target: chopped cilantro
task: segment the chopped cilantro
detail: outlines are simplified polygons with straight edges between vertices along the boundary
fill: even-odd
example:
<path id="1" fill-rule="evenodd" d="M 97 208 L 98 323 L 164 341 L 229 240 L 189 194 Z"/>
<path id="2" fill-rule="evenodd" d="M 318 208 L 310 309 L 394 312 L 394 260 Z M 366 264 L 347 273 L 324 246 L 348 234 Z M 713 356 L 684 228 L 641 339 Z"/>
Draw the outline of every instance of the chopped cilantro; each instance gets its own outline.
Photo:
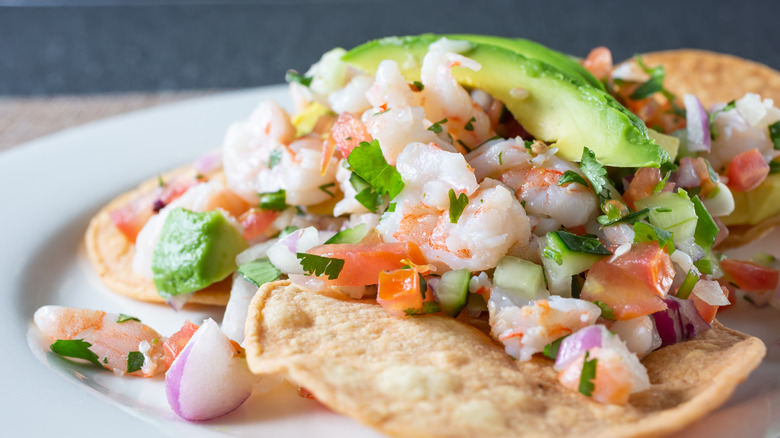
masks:
<path id="1" fill-rule="evenodd" d="M 274 281 L 281 276 L 281 271 L 272 264 L 268 258 L 264 258 L 243 264 L 237 268 L 237 272 L 245 279 L 258 287 L 266 283 Z"/>
<path id="2" fill-rule="evenodd" d="M 443 129 L 441 125 L 447 123 L 448 119 L 444 117 L 444 119 L 434 123 L 429 127 L 427 129 L 437 134 L 441 133 Z"/>
<path id="3" fill-rule="evenodd" d="M 422 91 L 424 90 L 424 86 L 421 82 L 417 81 L 413 81 L 412 83 L 414 87 L 415 87 L 417 91 Z"/>
<path id="4" fill-rule="evenodd" d="M 140 322 L 139 318 L 120 313 L 114 322 L 121 323 L 132 320 Z"/>
<path id="5" fill-rule="evenodd" d="M 589 236 L 581 236 L 565 231 L 554 231 L 550 233 L 555 234 L 560 241 L 571 251 L 581 253 L 599 255 L 612 255 L 597 238 Z"/>
<path id="6" fill-rule="evenodd" d="M 530 150 L 532 149 L 533 141 L 531 140 L 524 140 L 524 146 L 526 149 Z"/>
<path id="7" fill-rule="evenodd" d="M 467 153 L 470 152 L 471 152 L 471 148 L 462 141 L 463 140 L 458 139 L 457 142 L 459 145 L 465 149 Z"/>
<path id="8" fill-rule="evenodd" d="M 384 203 L 384 196 L 375 190 L 373 186 L 372 186 L 362 178 L 353 172 L 350 178 L 350 182 L 357 193 L 354 198 L 370 211 L 375 214 L 378 208 Z"/>
<path id="9" fill-rule="evenodd" d="M 108 364 L 108 362 L 107 357 L 104 357 L 103 362 L 103 364 Z"/>
<path id="10" fill-rule="evenodd" d="M 649 214 L 649 209 L 647 208 L 631 213 L 625 216 L 620 216 L 620 213 L 618 209 L 610 205 L 610 209 L 607 215 L 598 216 L 597 221 L 605 227 L 615 225 L 619 223 L 632 224 L 646 218 Z M 617 212 L 618 217 L 615 217 L 615 212 Z"/>
<path id="11" fill-rule="evenodd" d="M 587 181 L 579 174 L 571 170 L 568 170 L 559 177 L 557 185 L 561 186 L 568 183 L 576 183 L 582 185 L 587 188 L 589 188 Z"/>
<path id="12" fill-rule="evenodd" d="M 780 161 L 777 161 L 773 160 L 768 163 L 770 168 L 769 174 L 773 174 L 780 173 Z"/>
<path id="13" fill-rule="evenodd" d="M 127 362 L 127 374 L 132 373 L 141 369 L 144 363 L 144 356 L 141 352 L 137 351 L 132 352 L 128 353 Z"/>
<path id="14" fill-rule="evenodd" d="M 270 153 L 268 167 L 272 168 L 279 164 L 282 158 L 282 151 L 279 149 L 275 149 Z"/>
<path id="15" fill-rule="evenodd" d="M 455 190 L 451 189 L 449 191 L 449 198 L 450 204 L 449 211 L 450 223 L 458 223 L 459 218 L 469 202 L 467 195 L 464 193 L 459 194 L 456 198 Z"/>
<path id="16" fill-rule="evenodd" d="M 89 348 L 92 344 L 81 339 L 75 339 L 73 340 L 58 340 L 50 345 L 50 349 L 55 353 L 61 356 L 66 357 L 88 360 L 94 364 L 100 366 L 99 357 L 93 352 Z"/>
<path id="17" fill-rule="evenodd" d="M 588 360 L 589 356 L 589 352 L 586 352 L 583 364 L 578 391 L 584 395 L 590 397 L 594 388 L 593 380 L 595 380 L 598 360 L 595 358 L 591 360 Z"/>
<path id="18" fill-rule="evenodd" d="M 157 177 L 158 187 L 165 187 L 165 183 L 163 178 L 161 174 L 160 176 L 159 173 Z"/>
<path id="19" fill-rule="evenodd" d="M 768 126 L 770 137 L 773 143 L 775 150 L 780 150 L 780 121 L 778 121 Z"/>
<path id="20" fill-rule="evenodd" d="M 468 131 L 473 131 L 474 129 L 473 125 L 472 123 L 476 121 L 474 116 L 469 121 L 465 124 L 464 129 Z"/>
<path id="21" fill-rule="evenodd" d="M 336 195 L 327 189 L 335 186 L 335 183 L 331 182 L 332 183 L 325 184 L 318 186 L 319 189 L 330 196 L 333 197 Z"/>
<path id="22" fill-rule="evenodd" d="M 672 106 L 672 112 L 680 114 L 681 110 L 674 105 L 675 97 L 673 94 L 664 88 L 663 84 L 665 77 L 665 70 L 663 66 L 657 66 L 653 68 L 648 67 L 639 55 L 636 55 L 634 59 L 639 66 L 650 76 L 649 80 L 642 84 L 631 94 L 630 99 L 635 100 L 640 100 L 648 97 L 657 92 L 661 92 L 665 96 Z"/>
<path id="23" fill-rule="evenodd" d="M 583 150 L 580 166 L 583 173 L 590 183 L 594 191 L 602 201 L 609 199 L 609 190 L 611 183 L 607 177 L 607 172 L 601 163 L 598 162 L 593 151 L 586 147 Z"/>
<path id="24" fill-rule="evenodd" d="M 292 82 L 296 82 L 306 87 L 310 87 L 313 77 L 308 77 L 300 74 L 294 70 L 288 70 L 285 75 L 285 79 L 288 83 Z"/>
<path id="25" fill-rule="evenodd" d="M 499 165 L 502 166 L 503 164 L 503 158 L 502 160 L 503 151 L 500 151 L 498 157 L 499 161 Z M 560 181 L 559 184 L 560 186 Z"/>
<path id="26" fill-rule="evenodd" d="M 605 303 L 601 301 L 595 301 L 594 304 L 596 304 L 601 310 L 601 317 L 605 319 L 609 319 L 612 320 L 616 319 L 616 316 L 613 310 Z"/>
<path id="27" fill-rule="evenodd" d="M 337 279 L 344 265 L 345 260 L 341 259 L 333 258 L 304 253 L 296 253 L 296 256 L 300 261 L 306 275 L 311 275 L 318 276 L 327 275 L 328 279 L 333 280 Z"/>
<path id="28" fill-rule="evenodd" d="M 439 304 L 433 301 L 428 302 L 424 302 L 422 308 L 414 309 L 416 308 L 409 308 L 404 310 L 406 316 L 419 316 L 434 313 L 440 312 L 441 310 Z"/>
<path id="29" fill-rule="evenodd" d="M 652 194 L 657 194 L 661 192 L 664 188 L 666 185 L 671 174 L 671 171 L 667 171 L 663 179 L 656 184 L 653 189 Z"/>
<path id="30" fill-rule="evenodd" d="M 286 194 L 284 188 L 274 192 L 259 193 L 258 195 L 260 199 L 259 207 L 264 210 L 280 211 L 284 210 L 288 207 L 286 203 Z"/>
<path id="31" fill-rule="evenodd" d="M 491 141 L 496 140 L 501 138 L 501 137 L 497 135 L 490 138 L 489 138 L 478 145 L 475 149 L 478 148 Z"/>
<path id="32" fill-rule="evenodd" d="M 390 203 L 387 210 L 385 211 L 390 212 L 395 212 L 396 208 L 396 203 L 394 202 L 392 203 Z"/>
<path id="33" fill-rule="evenodd" d="M 718 134 L 716 128 L 715 130 L 714 121 L 718 114 L 729 111 L 735 108 L 735 100 L 731 100 L 733 101 L 728 102 L 725 107 L 719 110 L 714 111 L 708 115 L 708 122 L 712 141 L 713 140 L 717 139 Z"/>
<path id="34" fill-rule="evenodd" d="M 560 346 L 564 339 L 570 335 L 567 335 L 560 338 L 545 346 L 543 352 L 544 356 L 556 361 L 558 353 L 560 349 Z"/>
<path id="35" fill-rule="evenodd" d="M 673 243 L 673 232 L 668 231 L 643 222 L 636 222 L 633 226 L 634 232 L 635 234 L 634 243 L 653 241 L 658 242 L 660 247 L 665 248 L 668 254 L 672 254 L 675 249 Z"/>
<path id="36" fill-rule="evenodd" d="M 383 155 L 378 141 L 373 139 L 370 143 L 363 142 L 350 153 L 347 160 L 355 173 L 376 189 L 377 192 L 388 195 L 390 199 L 395 198 L 403 188 L 404 184 L 396 168 L 388 164 Z"/>
<path id="37" fill-rule="evenodd" d="M 665 213 L 672 212 L 672 210 L 671 208 L 663 207 L 657 207 L 653 209 L 656 213 Z"/>

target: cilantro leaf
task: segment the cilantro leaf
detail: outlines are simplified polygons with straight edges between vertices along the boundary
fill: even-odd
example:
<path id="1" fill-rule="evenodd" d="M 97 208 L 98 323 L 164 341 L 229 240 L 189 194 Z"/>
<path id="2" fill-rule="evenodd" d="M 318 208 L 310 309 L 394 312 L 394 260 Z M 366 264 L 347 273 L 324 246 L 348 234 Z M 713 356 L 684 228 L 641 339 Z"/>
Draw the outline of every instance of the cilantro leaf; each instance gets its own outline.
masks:
<path id="1" fill-rule="evenodd" d="M 245 263 L 238 267 L 237 272 L 245 279 L 258 287 L 266 283 L 274 281 L 281 276 L 281 271 L 272 264 L 268 258 L 257 260 L 251 262 Z"/>
<path id="2" fill-rule="evenodd" d="M 616 316 L 613 310 L 605 303 L 601 301 L 595 301 L 594 304 L 596 304 L 601 310 L 601 317 L 605 319 L 609 319 L 612 320 L 616 319 Z"/>
<path id="3" fill-rule="evenodd" d="M 416 91 L 422 91 L 424 90 L 424 86 L 421 82 L 417 81 L 413 81 L 412 84 L 416 89 Z"/>
<path id="4" fill-rule="evenodd" d="M 673 243 L 673 232 L 668 231 L 643 222 L 636 222 L 633 226 L 634 232 L 635 234 L 634 243 L 654 241 L 658 242 L 660 247 L 665 248 L 668 254 L 672 254 L 675 249 Z"/>
<path id="5" fill-rule="evenodd" d="M 733 101 L 728 102 L 726 106 L 719 110 L 714 111 L 708 115 L 708 122 L 712 141 L 713 140 L 717 139 L 718 134 L 714 124 L 716 118 L 718 114 L 729 111 L 735 108 L 735 100 L 731 100 Z"/>
<path id="6" fill-rule="evenodd" d="M 50 345 L 50 349 L 55 353 L 61 356 L 66 357 L 88 360 L 94 364 L 100 366 L 98 355 L 91 351 L 89 348 L 92 344 L 81 339 L 75 339 L 73 340 L 58 340 Z"/>
<path id="7" fill-rule="evenodd" d="M 437 313 L 441 311 L 439 304 L 434 301 L 424 302 L 422 308 L 414 309 L 416 308 L 409 308 L 404 310 L 405 316 L 419 316 L 433 313 Z"/>
<path id="8" fill-rule="evenodd" d="M 318 186 L 319 189 L 325 193 L 332 197 L 335 197 L 334 193 L 333 193 L 327 189 L 335 186 L 335 183 L 331 182 L 332 183 L 325 184 Z"/>
<path id="9" fill-rule="evenodd" d="M 128 353 L 127 362 L 127 374 L 137 371 L 141 369 L 144 363 L 144 355 L 139 351 L 135 351 Z"/>
<path id="10" fill-rule="evenodd" d="M 594 237 L 577 235 L 566 231 L 553 231 L 549 233 L 553 233 L 565 246 L 570 251 L 580 253 L 599 255 L 611 255 L 612 253 L 608 251 L 598 239 Z"/>
<path id="11" fill-rule="evenodd" d="M 466 152 L 466 153 L 471 152 L 472 149 L 465 143 L 462 140 L 458 139 L 457 138 L 457 143 L 462 147 L 463 147 Z"/>
<path id="12" fill-rule="evenodd" d="M 350 153 L 347 160 L 354 173 L 361 177 L 363 180 L 375 188 L 377 192 L 388 195 L 390 199 L 395 198 L 403 188 L 404 184 L 396 168 L 388 164 L 383 155 L 378 141 L 373 139 L 370 143 L 363 142 Z"/>
<path id="13" fill-rule="evenodd" d="M 561 337 L 549 344 L 544 347 L 543 354 L 547 357 L 553 360 L 556 360 L 561 344 L 565 338 L 570 335 L 568 335 Z"/>
<path id="14" fill-rule="evenodd" d="M 395 212 L 397 204 L 394 202 L 392 203 L 390 203 L 387 210 L 385 211 L 390 212 Z"/>
<path id="15" fill-rule="evenodd" d="M 561 186 L 568 183 L 577 183 L 584 186 L 584 187 L 588 188 L 590 187 L 585 179 L 578 173 L 571 170 L 568 170 L 559 177 L 557 185 Z"/>
<path id="16" fill-rule="evenodd" d="M 121 323 L 132 320 L 140 322 L 139 318 L 120 313 L 114 322 Z"/>
<path id="17" fill-rule="evenodd" d="M 663 179 L 656 184 L 653 189 L 652 194 L 657 194 L 661 192 L 663 190 L 666 185 L 671 174 L 671 171 L 667 171 Z"/>
<path id="18" fill-rule="evenodd" d="M 474 131 L 473 122 L 477 121 L 475 119 L 475 117 L 473 117 L 465 124 L 464 129 L 468 131 Z"/>
<path id="19" fill-rule="evenodd" d="M 300 74 L 296 71 L 291 69 L 286 72 L 285 79 L 288 83 L 292 82 L 296 82 L 306 87 L 310 87 L 313 77 L 308 77 Z"/>
<path id="20" fill-rule="evenodd" d="M 694 210 L 698 218 L 694 234 L 694 239 L 697 244 L 706 250 L 711 248 L 717 236 L 719 229 L 717 225 L 701 201 L 698 196 L 693 196 L 692 201 L 694 206 Z"/>
<path id="21" fill-rule="evenodd" d="M 275 149 L 270 153 L 268 167 L 272 168 L 279 164 L 282 158 L 282 151 L 279 149 Z"/>
<path id="22" fill-rule="evenodd" d="M 449 211 L 450 223 L 458 223 L 459 218 L 469 202 L 467 195 L 464 193 L 459 194 L 456 198 L 456 195 L 454 189 L 449 189 L 449 198 L 450 204 Z"/>
<path id="23" fill-rule="evenodd" d="M 773 143 L 775 150 L 780 150 L 780 121 L 778 121 L 768 126 L 770 137 Z"/>
<path id="24" fill-rule="evenodd" d="M 344 265 L 345 261 L 342 259 L 332 258 L 305 253 L 296 253 L 296 256 L 300 261 L 306 275 L 320 276 L 325 275 L 331 280 L 337 279 Z"/>
<path id="25" fill-rule="evenodd" d="M 780 161 L 777 161 L 773 160 L 768 163 L 770 168 L 769 174 L 773 174 L 780 173 Z"/>
<path id="26" fill-rule="evenodd" d="M 427 129 L 437 134 L 441 133 L 443 129 L 441 125 L 447 123 L 448 119 L 444 117 L 444 119 L 434 123 L 429 127 Z"/>
<path id="27" fill-rule="evenodd" d="M 594 191 L 602 201 L 608 199 L 611 185 L 612 185 L 607 176 L 607 172 L 601 163 L 598 162 L 593 151 L 586 147 L 583 150 L 580 166 L 581 170 L 592 186 Z"/>
<path id="28" fill-rule="evenodd" d="M 259 207 L 264 210 L 280 211 L 284 210 L 288 207 L 286 203 L 286 194 L 284 188 L 274 192 L 259 193 L 258 195 L 260 199 Z"/>
<path id="29" fill-rule="evenodd" d="M 634 58 L 636 63 L 650 76 L 650 79 L 641 85 L 631 94 L 630 99 L 635 100 L 640 100 L 648 97 L 657 92 L 661 92 L 671 104 L 675 99 L 674 95 L 664 88 L 663 84 L 665 77 L 665 70 L 663 66 L 657 66 L 653 68 L 648 67 L 640 56 L 636 55 Z"/>
<path id="30" fill-rule="evenodd" d="M 598 360 L 595 358 L 591 360 L 588 360 L 589 356 L 589 352 L 586 352 L 581 373 L 578 391 L 584 395 L 590 397 L 594 388 L 593 380 L 595 380 Z"/>

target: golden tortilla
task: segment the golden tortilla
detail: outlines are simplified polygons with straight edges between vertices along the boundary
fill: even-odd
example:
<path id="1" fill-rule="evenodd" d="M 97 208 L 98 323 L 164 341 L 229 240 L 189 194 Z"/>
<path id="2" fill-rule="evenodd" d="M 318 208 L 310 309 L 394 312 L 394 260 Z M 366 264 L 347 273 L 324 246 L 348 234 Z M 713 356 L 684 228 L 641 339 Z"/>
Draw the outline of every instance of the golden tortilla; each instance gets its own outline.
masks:
<path id="1" fill-rule="evenodd" d="M 503 347 L 477 329 L 451 318 L 436 316 L 393 318 L 374 302 L 350 300 L 338 294 L 309 292 L 283 281 L 261 286 L 252 302 L 247 320 L 245 345 L 250 368 L 256 374 L 279 373 L 310 391 L 317 399 L 334 410 L 389 435 L 401 437 L 626 437 L 655 436 L 676 431 L 717 408 L 762 360 L 766 350 L 761 340 L 726 328 L 717 323 L 698 339 L 657 350 L 644 360 L 653 387 L 632 396 L 627 406 L 603 405 L 559 385 L 551 361 L 540 359 L 519 363 L 505 353 Z"/>
<path id="2" fill-rule="evenodd" d="M 85 238 L 88 258 L 104 285 L 114 292 L 139 300 L 160 303 L 165 302 L 158 293 L 152 281 L 135 274 L 132 269 L 132 260 L 135 253 L 135 245 L 124 236 L 114 225 L 109 216 L 109 212 L 126 204 L 136 198 L 155 189 L 159 179 L 155 177 L 144 182 L 136 188 L 117 197 L 99 211 L 89 224 Z M 227 304 L 231 287 L 231 276 L 196 292 L 189 302 L 194 304 L 223 305 Z M 185 166 L 163 174 L 163 179 L 167 180 L 190 173 L 195 176 L 196 172 L 193 168 Z"/>
<path id="3" fill-rule="evenodd" d="M 650 66 L 663 65 L 666 72 L 664 84 L 670 91 L 679 96 L 686 93 L 695 94 L 706 108 L 716 103 L 729 101 L 741 98 L 745 93 L 752 92 L 774 100 L 776 105 L 780 104 L 780 72 L 761 64 L 731 55 L 691 49 L 683 49 L 649 53 L 642 55 L 644 61 Z M 780 173 L 769 176 L 758 188 L 746 193 L 734 193 L 736 207 L 735 213 L 722 219 L 725 224 L 729 226 L 730 236 L 717 248 L 722 249 L 740 246 L 760 238 L 780 224 L 780 197 L 777 190 L 780 185 Z"/>

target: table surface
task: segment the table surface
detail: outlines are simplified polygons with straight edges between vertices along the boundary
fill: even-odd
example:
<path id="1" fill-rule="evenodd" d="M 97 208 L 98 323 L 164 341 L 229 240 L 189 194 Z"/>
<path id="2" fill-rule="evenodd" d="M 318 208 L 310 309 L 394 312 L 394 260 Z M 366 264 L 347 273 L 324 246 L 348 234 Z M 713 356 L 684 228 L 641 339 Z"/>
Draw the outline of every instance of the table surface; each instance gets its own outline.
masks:
<path id="1" fill-rule="evenodd" d="M 642 52 L 689 47 L 736 54 L 780 69 L 780 51 L 776 50 L 780 29 L 775 23 L 780 4 L 771 0 L 748 0 L 741 2 L 719 2 L 659 0 L 648 2 L 558 0 L 546 2 L 514 0 L 224 0 L 68 0 L 68 6 L 0 8 L 0 150 L 50 132 L 119 113 L 192 97 L 216 90 L 246 88 L 283 82 L 286 69 L 306 70 L 325 51 L 335 46 L 352 47 L 372 38 L 428 32 L 482 33 L 533 39 L 567 53 L 583 56 L 596 45 L 610 46 L 617 61 Z M 62 5 L 54 0 L 0 0 L 0 4 Z"/>

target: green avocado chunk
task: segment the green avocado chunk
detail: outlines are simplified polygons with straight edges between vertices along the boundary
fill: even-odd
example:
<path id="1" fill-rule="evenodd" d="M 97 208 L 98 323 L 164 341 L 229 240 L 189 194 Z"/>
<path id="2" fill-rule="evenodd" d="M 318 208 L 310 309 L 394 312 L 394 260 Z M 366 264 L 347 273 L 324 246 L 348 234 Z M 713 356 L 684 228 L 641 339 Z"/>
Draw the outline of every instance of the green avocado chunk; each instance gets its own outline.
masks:
<path id="1" fill-rule="evenodd" d="M 495 45 L 465 40 L 470 43 L 471 48 L 462 54 L 480 63 L 483 67 L 478 71 L 457 67 L 452 70 L 453 75 L 463 86 L 481 89 L 503 102 L 520 124 L 532 135 L 559 148 L 558 155 L 572 161 L 579 161 L 584 147 L 590 148 L 603 165 L 619 167 L 657 167 L 669 160 L 669 155 L 650 138 L 643 122 L 604 91 L 589 84 L 579 76 L 568 73 L 540 60 L 527 57 L 513 50 Z M 382 60 L 389 59 L 396 61 L 406 79 L 412 81 L 420 79 L 420 67 L 430 44 L 442 37 L 426 33 L 420 36 L 392 37 L 371 41 L 349 51 L 341 60 L 373 74 Z M 512 91 L 515 87 L 528 91 L 528 96 L 523 98 L 512 97 Z"/>
<path id="2" fill-rule="evenodd" d="M 605 90 L 605 86 L 574 58 L 566 54 L 556 51 L 536 42 L 520 38 L 505 38 L 501 37 L 470 34 L 449 34 L 444 36 L 450 39 L 464 39 L 476 43 L 492 45 L 505 48 L 513 51 L 528 58 L 538 60 L 573 76 L 577 76 L 585 82 L 598 89 Z"/>
<path id="3" fill-rule="evenodd" d="M 164 297 L 197 291 L 230 275 L 236 269 L 235 256 L 247 248 L 248 244 L 239 231 L 218 211 L 194 212 L 179 207 L 170 213 L 164 224 L 160 238 L 154 250 L 152 261 L 153 280 L 158 293 Z"/>

